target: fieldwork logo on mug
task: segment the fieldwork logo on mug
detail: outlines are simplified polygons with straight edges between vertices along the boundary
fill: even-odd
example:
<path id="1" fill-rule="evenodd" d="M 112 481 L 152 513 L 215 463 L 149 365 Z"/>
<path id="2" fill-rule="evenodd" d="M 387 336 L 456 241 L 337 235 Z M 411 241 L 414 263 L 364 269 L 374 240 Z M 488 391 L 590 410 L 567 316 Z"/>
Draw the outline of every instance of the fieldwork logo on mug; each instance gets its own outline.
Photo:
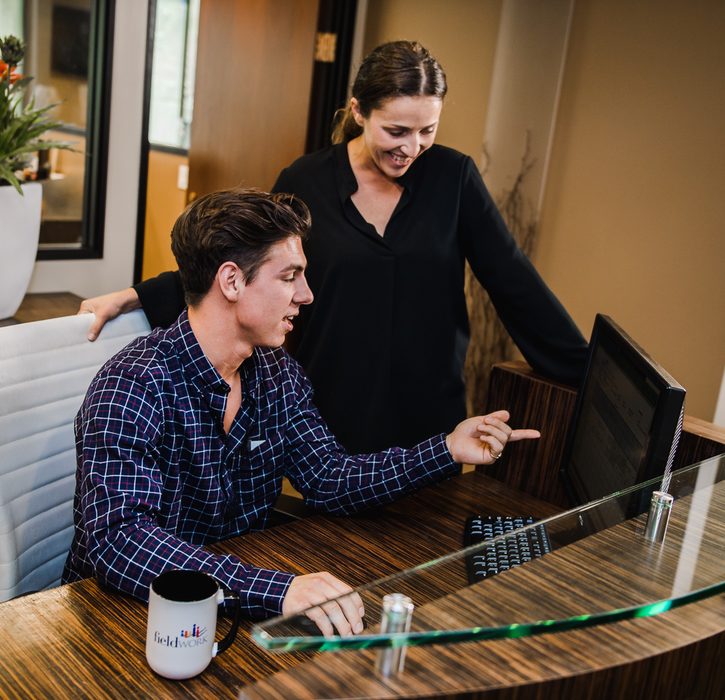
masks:
<path id="1" fill-rule="evenodd" d="M 170 635 L 161 633 L 157 630 L 154 631 L 153 638 L 154 643 L 167 647 L 180 648 L 189 648 L 202 646 L 209 643 L 209 639 L 206 635 L 207 631 L 207 627 L 202 627 L 193 623 L 191 630 L 181 630 L 178 636 L 174 637 Z"/>
<path id="2" fill-rule="evenodd" d="M 240 609 L 240 602 L 237 594 L 222 589 L 214 577 L 202 572 L 193 570 L 167 570 L 155 578 L 150 584 L 146 634 L 146 657 L 150 667 L 158 674 L 167 678 L 179 680 L 190 678 L 202 672 L 216 655 L 222 652 L 232 644 L 238 629 Z M 215 641 L 218 607 L 227 600 L 229 607 L 233 614 L 233 622 L 226 636 L 219 642 Z"/>

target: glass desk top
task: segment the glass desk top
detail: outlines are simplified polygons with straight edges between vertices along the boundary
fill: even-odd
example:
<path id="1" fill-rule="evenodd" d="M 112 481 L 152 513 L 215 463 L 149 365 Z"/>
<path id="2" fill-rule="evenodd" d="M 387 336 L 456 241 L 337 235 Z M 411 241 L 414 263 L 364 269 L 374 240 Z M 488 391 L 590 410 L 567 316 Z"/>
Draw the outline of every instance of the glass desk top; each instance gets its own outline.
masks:
<path id="1" fill-rule="evenodd" d="M 365 605 L 365 628 L 360 635 L 323 637 L 310 618 L 321 610 L 330 612 L 352 594 L 340 597 L 297 615 L 275 618 L 253 626 L 252 637 L 261 647 L 272 651 L 327 650 L 409 646 L 528 636 L 604 624 L 631 618 L 652 616 L 725 592 L 725 454 L 672 472 L 668 484 L 659 477 L 593 502 L 355 589 Z M 469 585 L 465 559 L 543 524 L 551 544 L 550 553 Z M 409 599 L 414 607 L 406 625 L 399 611 L 383 612 L 383 599 L 393 594 Z M 652 494 L 664 490 L 673 497 L 671 508 L 654 513 Z"/>

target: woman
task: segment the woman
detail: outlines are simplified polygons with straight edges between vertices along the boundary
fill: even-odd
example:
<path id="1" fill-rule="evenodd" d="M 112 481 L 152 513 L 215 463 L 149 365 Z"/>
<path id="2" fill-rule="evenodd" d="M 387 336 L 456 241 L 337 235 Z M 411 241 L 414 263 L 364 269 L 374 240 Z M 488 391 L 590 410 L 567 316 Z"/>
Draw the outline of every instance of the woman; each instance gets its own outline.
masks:
<path id="1" fill-rule="evenodd" d="M 575 384 L 583 372 L 587 345 L 575 325 L 511 237 L 471 158 L 434 143 L 447 86 L 443 69 L 424 47 L 415 42 L 397 41 L 378 46 L 363 62 L 353 85 L 351 101 L 338 117 L 331 147 L 300 158 L 281 173 L 273 189 L 297 194 L 311 209 L 313 226 L 305 247 L 308 281 L 316 297 L 313 306 L 304 308 L 288 340 L 288 348 L 304 367 L 315 389 L 315 402 L 336 437 L 351 452 L 376 451 L 392 444 L 409 447 L 433 433 L 451 430 L 465 415 L 464 362 L 469 336 L 464 289 L 464 260 L 490 295 L 503 323 L 528 362 L 542 374 Z M 81 310 L 96 311 L 100 324 L 120 311 L 142 305 L 152 325 L 169 325 L 184 306 L 181 287 L 175 274 L 166 273 L 133 289 L 84 302 Z"/>

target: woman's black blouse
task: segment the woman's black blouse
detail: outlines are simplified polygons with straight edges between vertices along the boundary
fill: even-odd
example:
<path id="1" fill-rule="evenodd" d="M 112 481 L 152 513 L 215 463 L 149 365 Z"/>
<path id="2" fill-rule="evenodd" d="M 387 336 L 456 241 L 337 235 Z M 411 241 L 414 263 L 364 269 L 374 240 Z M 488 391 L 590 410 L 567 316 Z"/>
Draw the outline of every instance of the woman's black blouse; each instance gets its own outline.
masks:
<path id="1" fill-rule="evenodd" d="M 288 339 L 288 348 L 305 369 L 313 384 L 315 403 L 338 439 L 351 452 L 374 451 L 394 445 L 408 447 L 438 432 L 449 431 L 465 416 L 464 359 L 470 337 L 464 290 L 464 261 L 468 260 L 476 277 L 488 292 L 505 327 L 530 365 L 541 374 L 575 385 L 583 375 L 587 345 L 574 323 L 511 237 L 471 158 L 437 144 L 420 156 L 399 180 L 405 189 L 383 236 L 362 218 L 349 196 L 358 189 L 344 143 L 301 158 L 281 173 L 273 190 L 293 193 L 303 199 L 311 209 L 313 227 L 304 246 L 308 261 L 307 277 L 316 301 L 302 310 Z M 152 326 L 171 324 L 183 307 L 183 296 L 177 274 L 167 273 L 135 287 Z"/>

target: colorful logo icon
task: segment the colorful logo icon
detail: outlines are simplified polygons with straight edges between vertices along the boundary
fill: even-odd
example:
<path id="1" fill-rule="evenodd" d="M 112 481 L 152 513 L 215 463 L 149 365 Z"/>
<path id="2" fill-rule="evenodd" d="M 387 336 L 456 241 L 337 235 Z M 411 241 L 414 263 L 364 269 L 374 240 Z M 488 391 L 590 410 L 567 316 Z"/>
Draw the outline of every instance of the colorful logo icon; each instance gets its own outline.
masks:
<path id="1" fill-rule="evenodd" d="M 179 636 L 182 638 L 198 638 L 205 634 L 207 630 L 205 627 L 202 628 L 194 624 L 190 630 L 184 630 L 182 629 Z"/>

